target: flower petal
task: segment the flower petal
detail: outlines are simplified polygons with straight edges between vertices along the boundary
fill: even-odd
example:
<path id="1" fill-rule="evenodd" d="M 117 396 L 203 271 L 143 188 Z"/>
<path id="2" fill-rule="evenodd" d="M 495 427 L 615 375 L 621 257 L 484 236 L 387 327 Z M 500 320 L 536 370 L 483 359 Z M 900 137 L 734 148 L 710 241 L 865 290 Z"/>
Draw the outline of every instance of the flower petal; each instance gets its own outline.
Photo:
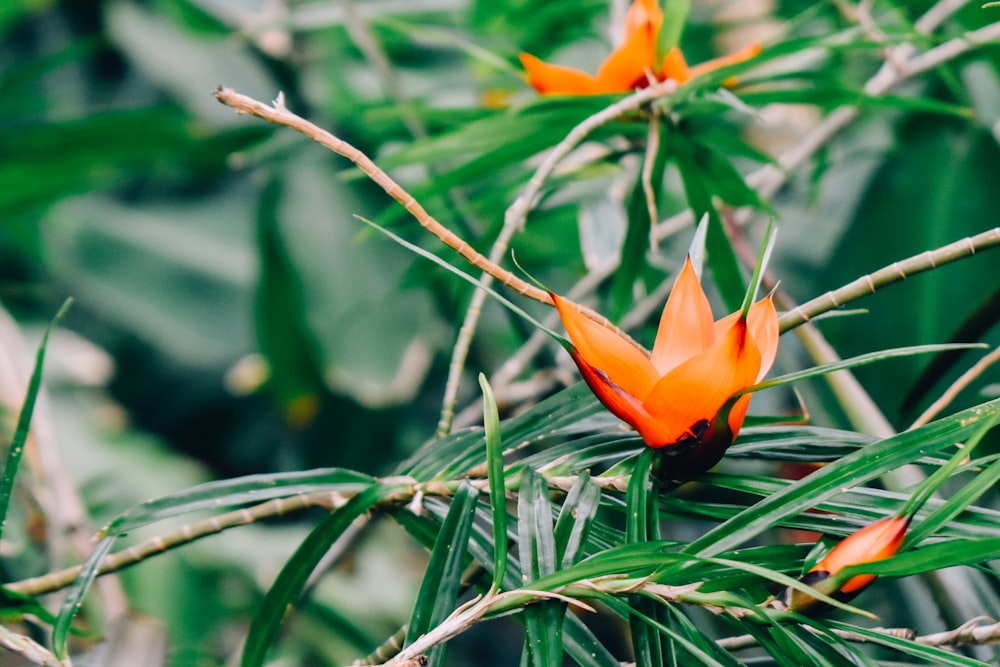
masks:
<path id="1" fill-rule="evenodd" d="M 690 434 L 694 425 L 705 420 L 712 422 L 724 403 L 736 392 L 752 384 L 759 373 L 761 355 L 748 335 L 746 325 L 738 319 L 706 350 L 673 369 L 659 380 L 644 403 L 646 410 L 662 424 L 678 440 Z"/>
<path id="2" fill-rule="evenodd" d="M 772 296 L 770 295 L 751 305 L 747 317 L 747 325 L 750 335 L 761 354 L 761 367 L 756 382 L 762 380 L 773 364 L 776 355 L 780 333 L 777 313 L 774 307 Z M 741 316 L 739 310 L 715 322 L 715 335 L 719 335 Z"/>
<path id="3" fill-rule="evenodd" d="M 686 83 L 691 77 L 690 71 L 685 58 L 680 48 L 675 46 L 667 53 L 662 64 L 661 75 L 662 80 L 666 80 L 671 79 L 677 81 L 679 85 Z"/>
<path id="4" fill-rule="evenodd" d="M 690 78 L 693 78 L 716 69 L 748 60 L 759 54 L 762 46 L 758 43 L 753 43 L 730 54 L 701 63 L 690 68 Z M 725 86 L 733 85 L 734 79 L 725 81 Z"/>
<path id="5" fill-rule="evenodd" d="M 592 76 L 582 71 L 572 68 L 547 63 L 528 53 L 521 53 L 519 57 L 528 75 L 528 83 L 540 93 L 544 94 L 569 95 L 591 95 L 600 93 L 597 80 Z"/>
<path id="6" fill-rule="evenodd" d="M 761 365 L 756 382 L 760 382 L 770 369 L 775 359 L 780 335 L 778 316 L 773 303 L 773 295 L 769 295 L 750 306 L 747 318 L 747 324 L 749 332 L 761 354 Z"/>
<path id="7" fill-rule="evenodd" d="M 716 337 L 710 304 L 701 286 L 689 257 L 677 277 L 660 319 L 658 330 L 651 357 L 652 364 L 661 376 L 708 348 Z"/>
<path id="8" fill-rule="evenodd" d="M 626 38 L 636 31 L 642 29 L 650 29 L 654 36 L 658 33 L 663 20 L 663 15 L 659 0 L 634 0 L 626 14 L 624 25 L 624 30 Z"/>
<path id="9" fill-rule="evenodd" d="M 608 56 L 598 69 L 596 77 L 599 92 L 626 92 L 647 83 L 647 72 L 651 75 L 656 76 L 656 33 L 648 23 L 626 36 L 625 42 Z"/>
<path id="10" fill-rule="evenodd" d="M 660 422 L 649 414 L 643 406 L 641 401 L 611 381 L 604 372 L 590 365 L 575 347 L 571 355 L 588 385 L 595 395 L 608 410 L 637 430 L 647 445 L 656 448 L 675 443 L 664 431 Z"/>
<path id="11" fill-rule="evenodd" d="M 607 379 L 625 393 L 641 403 L 650 392 L 658 377 L 657 373 L 645 354 L 634 346 L 632 342 L 579 312 L 571 302 L 555 294 L 550 293 L 565 328 L 579 356 L 590 366 L 604 374 Z"/>
<path id="12" fill-rule="evenodd" d="M 839 543 L 822 559 L 818 562 L 811 572 L 828 572 L 832 575 L 849 566 L 875 562 L 891 557 L 897 552 L 902 544 L 909 522 L 908 517 L 885 517 L 865 527 L 847 537 Z M 875 575 L 859 575 L 850 579 L 839 588 L 839 593 L 847 594 L 856 593 L 875 579 Z"/>

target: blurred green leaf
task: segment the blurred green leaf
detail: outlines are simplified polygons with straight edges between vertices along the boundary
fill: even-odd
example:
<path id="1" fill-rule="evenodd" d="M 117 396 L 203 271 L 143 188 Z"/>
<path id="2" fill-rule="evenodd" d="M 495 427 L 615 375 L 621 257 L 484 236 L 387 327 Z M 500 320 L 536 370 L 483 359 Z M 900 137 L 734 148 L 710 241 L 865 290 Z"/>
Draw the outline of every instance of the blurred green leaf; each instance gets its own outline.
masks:
<path id="1" fill-rule="evenodd" d="M 253 257 L 249 243 L 250 230 L 244 222 L 250 214 L 244 192 L 232 191 L 205 203 L 147 204 L 140 210 L 103 197 L 89 196 L 65 202 L 54 211 L 44 229 L 45 252 L 56 278 L 76 295 L 81 309 L 90 309 L 115 326 L 165 351 L 169 356 L 196 367 L 227 365 L 253 349 L 243 318 L 250 308 Z"/>
<path id="2" fill-rule="evenodd" d="M 255 615 L 244 644 L 240 663 L 242 667 L 256 667 L 263 665 L 269 650 L 276 639 L 282 622 L 290 606 L 297 600 L 313 570 L 331 546 L 356 519 L 364 514 L 377 502 L 405 488 L 405 485 L 373 484 L 353 497 L 343 506 L 329 514 L 309 535 L 299 546 L 294 554 L 285 564 Z"/>
<path id="3" fill-rule="evenodd" d="M 360 234 L 363 227 L 353 216 L 369 208 L 361 197 L 363 191 L 342 184 L 328 161 L 306 158 L 289 161 L 281 173 L 281 195 L 276 212 L 282 243 L 303 290 L 305 323 L 318 348 L 322 376 L 330 389 L 349 396 L 367 407 L 385 407 L 410 400 L 416 394 L 429 367 L 439 330 L 433 317 L 429 295 L 417 289 L 398 289 L 402 276 L 413 258 L 386 239 Z"/>
<path id="4" fill-rule="evenodd" d="M 7 520 L 7 516 L 18 470 L 28 440 L 34 407 L 40 391 L 46 350 L 51 331 L 63 317 L 73 301 L 68 299 L 61 307 L 44 331 L 35 356 L 34 365 L 25 393 L 25 397 L 19 412 L 15 429 L 8 446 L 0 480 L 0 534 L 2 534 Z"/>

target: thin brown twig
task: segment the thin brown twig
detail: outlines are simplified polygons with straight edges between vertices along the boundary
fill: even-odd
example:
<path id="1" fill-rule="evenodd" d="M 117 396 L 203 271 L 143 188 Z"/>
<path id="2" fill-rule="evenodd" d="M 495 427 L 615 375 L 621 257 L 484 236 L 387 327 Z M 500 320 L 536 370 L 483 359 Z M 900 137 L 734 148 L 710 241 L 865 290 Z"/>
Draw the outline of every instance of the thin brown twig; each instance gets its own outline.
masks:
<path id="1" fill-rule="evenodd" d="M 917 428 L 928 423 L 950 404 L 958 395 L 962 391 L 992 365 L 1000 361 L 1000 346 L 981 358 L 944 391 L 941 396 L 928 407 L 910 426 L 910 430 Z"/>
<path id="2" fill-rule="evenodd" d="M 297 131 L 323 146 L 351 161 L 417 220 L 423 227 L 475 267 L 522 295 L 548 305 L 554 305 L 547 292 L 518 277 L 481 254 L 428 213 L 420 203 L 359 149 L 287 109 L 281 94 L 269 105 L 220 85 L 212 94 L 222 103 L 232 108 L 239 114 L 249 114 L 275 124 L 284 126 Z M 631 341 L 629 337 L 612 324 L 602 315 L 582 305 L 573 304 L 581 313 Z"/>
<path id="3" fill-rule="evenodd" d="M 912 628 L 874 628 L 870 631 L 890 637 L 911 641 L 925 646 L 944 647 L 954 647 L 984 645 L 1000 643 L 1000 624 L 987 617 L 977 617 L 952 630 L 918 636 Z M 718 640 L 718 646 L 733 652 L 759 646 L 757 639 L 751 635 L 735 636 Z M 867 643 L 873 640 L 866 635 L 855 632 L 831 629 L 834 634 L 848 641 L 858 643 Z"/>
<path id="4" fill-rule="evenodd" d="M 338 492 L 318 491 L 272 499 L 254 506 L 241 508 L 181 527 L 164 535 L 157 536 L 106 557 L 98 571 L 99 576 L 119 571 L 167 551 L 232 528 L 248 525 L 264 519 L 281 516 L 308 508 L 319 507 L 335 509 L 347 501 L 347 495 Z M 29 595 L 41 595 L 59 590 L 72 584 L 82 570 L 80 565 L 4 585 L 8 591 Z M 398 478 L 412 486 L 407 494 L 397 494 L 385 502 L 394 506 L 422 495 L 450 496 L 458 488 L 459 482 L 446 482 L 434 481 L 421 484 L 409 478 Z M 627 487 L 627 478 L 615 475 L 593 476 L 590 481 L 603 490 L 624 492 Z M 569 491 L 577 481 L 577 477 L 549 475 L 544 478 L 552 490 Z M 488 482 L 484 477 L 467 480 L 482 491 L 488 490 Z M 511 480 L 512 488 L 516 488 L 517 480 Z"/>

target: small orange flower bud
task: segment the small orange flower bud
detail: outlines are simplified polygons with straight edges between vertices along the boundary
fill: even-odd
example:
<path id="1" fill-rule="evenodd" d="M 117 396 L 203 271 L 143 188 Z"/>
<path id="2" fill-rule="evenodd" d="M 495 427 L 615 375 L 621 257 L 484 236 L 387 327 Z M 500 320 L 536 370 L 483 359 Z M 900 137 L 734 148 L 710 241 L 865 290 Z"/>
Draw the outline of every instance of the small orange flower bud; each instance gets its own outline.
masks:
<path id="1" fill-rule="evenodd" d="M 858 594 L 875 579 L 875 575 L 865 574 L 854 576 L 842 584 L 835 590 L 827 590 L 823 583 L 847 567 L 872 563 L 886 559 L 896 554 L 903 542 L 911 518 L 894 516 L 884 518 L 869 525 L 846 537 L 832 549 L 800 580 L 840 600 L 849 600 Z M 817 601 L 809 595 L 790 589 L 786 592 L 785 603 L 791 610 L 802 611 L 812 606 Z"/>

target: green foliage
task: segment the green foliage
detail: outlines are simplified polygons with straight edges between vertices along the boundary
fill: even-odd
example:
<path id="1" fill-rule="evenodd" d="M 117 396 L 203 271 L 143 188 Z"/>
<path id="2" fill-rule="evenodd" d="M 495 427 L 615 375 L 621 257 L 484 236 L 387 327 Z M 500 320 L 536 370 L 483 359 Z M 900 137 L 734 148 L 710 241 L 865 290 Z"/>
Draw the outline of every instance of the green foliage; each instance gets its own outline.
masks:
<path id="1" fill-rule="evenodd" d="M 126 602 L 172 642 L 157 664 L 265 665 L 420 664 L 617 667 L 621 665 L 988 665 L 998 659 L 995 647 L 940 634 L 1000 608 L 1000 469 L 996 349 L 1000 342 L 995 253 L 1000 73 L 996 3 L 781 3 L 754 16 L 719 12 L 712 3 L 665 0 L 656 60 L 677 45 L 693 66 L 760 40 L 761 54 L 710 71 L 597 124 L 593 118 L 629 95 L 546 96 L 528 89 L 518 52 L 593 73 L 619 43 L 626 4 L 594 0 L 440 0 L 261 3 L 11 0 L 0 9 L 0 302 L 0 410 L 7 447 L 0 491 L 1 640 L 22 662 L 151 664 L 114 637 L 141 624 L 105 615 L 120 604 L 97 577 L 120 577 Z M 533 277 L 608 317 L 648 348 L 675 273 L 690 253 L 716 313 L 743 311 L 769 290 L 783 312 L 825 293 L 830 317 L 784 333 L 772 375 L 752 387 L 751 413 L 719 467 L 679 487 L 657 483 L 674 450 L 652 450 L 604 407 L 578 378 L 552 310 L 495 281 L 478 320 L 465 312 L 486 260 L 471 268 L 432 237 L 367 174 L 298 133 L 222 107 L 209 94 L 219 84 L 283 108 L 358 147 L 468 247 Z M 874 589 L 846 603 L 800 580 L 837 541 L 885 516 L 913 515 L 902 549 L 889 559 L 847 566 L 832 581 L 875 573 Z M 775 601 L 789 587 L 825 602 L 826 613 L 803 617 Z M 61 324 L 89 344 L 47 323 L 67 295 L 77 304 Z M 444 408 L 455 408 L 458 427 L 433 437 Z M 911 277 L 910 256 L 936 258 L 932 270 Z M 861 290 L 840 301 L 832 292 L 854 280 Z M 888 282 L 863 277 L 887 266 Z M 909 628 L 924 639 L 874 628 Z"/>

